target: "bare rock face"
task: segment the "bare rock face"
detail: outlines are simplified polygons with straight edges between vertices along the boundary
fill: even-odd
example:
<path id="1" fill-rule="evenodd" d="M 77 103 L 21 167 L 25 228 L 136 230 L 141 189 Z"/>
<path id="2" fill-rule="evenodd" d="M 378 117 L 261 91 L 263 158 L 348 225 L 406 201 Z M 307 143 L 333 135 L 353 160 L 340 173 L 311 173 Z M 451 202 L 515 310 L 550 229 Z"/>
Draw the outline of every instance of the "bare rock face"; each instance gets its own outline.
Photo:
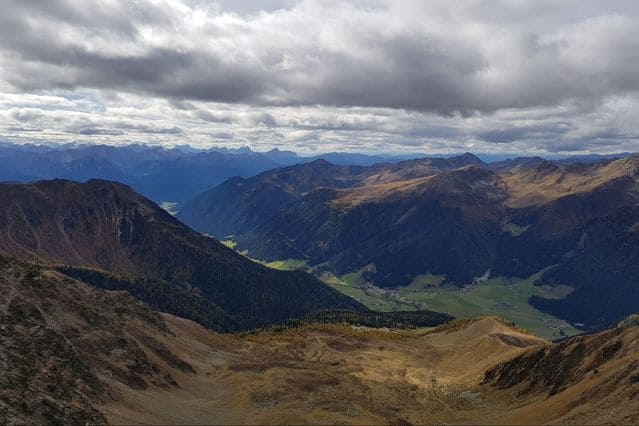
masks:
<path id="1" fill-rule="evenodd" d="M 106 382 L 119 383 L 130 388 L 142 390 L 151 385 L 167 388 L 176 387 L 177 383 L 166 369 L 167 365 L 188 373 L 194 373 L 192 367 L 172 353 L 153 337 L 170 333 L 161 317 L 126 293 L 110 293 L 93 289 L 84 284 L 54 272 L 0 257 L 0 293 L 4 296 L 0 302 L 0 369 L 3 373 L 0 377 L 0 423 L 75 424 L 104 423 L 105 419 L 94 405 L 118 397 L 118 393 Z M 154 362 L 150 356 L 159 358 L 161 362 Z"/>
<path id="2" fill-rule="evenodd" d="M 568 388 L 596 378 L 587 388 L 591 398 L 595 394 L 602 396 L 612 389 L 632 391 L 631 387 L 636 386 L 634 377 L 639 377 L 639 349 L 636 344 L 639 333 L 639 328 L 617 328 L 592 335 L 575 337 L 563 342 L 529 350 L 509 361 L 500 364 L 486 371 L 483 384 L 503 389 L 515 389 L 520 396 L 543 392 L 549 397 L 559 394 Z"/>

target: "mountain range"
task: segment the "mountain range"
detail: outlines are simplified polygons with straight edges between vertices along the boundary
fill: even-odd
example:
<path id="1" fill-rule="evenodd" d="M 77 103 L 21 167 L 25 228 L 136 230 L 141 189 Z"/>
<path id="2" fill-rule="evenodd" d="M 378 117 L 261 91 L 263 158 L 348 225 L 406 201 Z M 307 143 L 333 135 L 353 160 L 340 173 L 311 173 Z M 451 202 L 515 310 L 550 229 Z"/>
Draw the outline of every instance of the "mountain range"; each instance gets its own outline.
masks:
<path id="1" fill-rule="evenodd" d="M 158 146 L 136 144 L 120 146 L 72 144 L 58 145 L 41 145 L 0 143 L 0 180 L 22 182 L 50 179 L 65 179 L 83 182 L 90 179 L 103 179 L 121 182 L 132 186 L 136 191 L 158 203 L 166 202 L 177 203 L 185 201 L 229 178 L 236 176 L 249 177 L 263 171 L 278 167 L 313 161 L 321 156 L 303 157 L 291 151 L 282 151 L 276 148 L 266 152 L 255 152 L 247 147 L 234 149 L 224 148 L 196 149 L 184 144 L 171 149 Z M 368 165 L 385 161 L 398 161 L 415 156 L 374 156 L 362 154 L 338 153 L 328 153 L 320 155 L 337 163 Z"/>
<path id="2" fill-rule="evenodd" d="M 90 179 L 101 179 L 121 182 L 131 186 L 138 192 L 157 203 L 181 203 L 187 201 L 227 179 L 238 176 L 248 178 L 266 170 L 324 159 L 335 164 L 367 166 L 379 163 L 392 163 L 425 156 L 422 154 L 395 154 L 375 155 L 356 153 L 333 152 L 306 156 L 276 148 L 263 152 L 254 151 L 247 147 L 237 148 L 216 147 L 207 149 L 199 149 L 186 145 L 179 145 L 173 148 L 165 148 L 160 146 L 136 144 L 122 146 L 78 144 L 23 145 L 0 142 L 0 181 L 28 182 L 36 180 L 63 179 L 83 182 Z M 601 160 L 600 156 L 582 157 L 589 161 Z"/>
<path id="3" fill-rule="evenodd" d="M 565 164 L 532 157 L 487 164 L 471 154 L 445 158 L 427 158 L 365 166 L 333 164 L 322 160 L 271 170 L 250 178 L 234 177 L 185 205 L 177 218 L 125 184 L 93 178 L 83 182 L 60 179 L 0 184 L 0 347 L 0 422 L 6 424 L 142 424 L 399 423 L 404 424 L 489 422 L 505 424 L 572 423 L 636 423 L 639 419 L 639 363 L 637 315 L 612 324 L 637 307 L 638 214 L 637 155 L 618 160 Z M 484 279 L 478 274 L 522 275 L 537 271 L 537 284 L 549 287 L 568 284 L 575 289 L 566 298 L 531 297 L 530 304 L 591 328 L 610 326 L 605 330 L 551 343 L 501 318 L 489 317 L 455 320 L 449 315 L 426 310 L 378 313 L 305 272 L 273 270 L 182 224 L 181 219 L 198 227 L 223 226 L 209 231 L 214 237 L 231 238 L 253 258 L 303 257 L 315 270 L 349 271 L 366 265 L 364 279 L 389 288 L 408 282 L 415 273 L 446 271 L 444 285 L 466 287 Z"/>
<path id="4" fill-rule="evenodd" d="M 459 286 L 469 285 L 482 276 L 528 277 L 539 272 L 538 284 L 571 286 L 575 291 L 560 300 L 533 298 L 529 301 L 535 306 L 590 328 L 606 326 L 633 312 L 639 304 L 637 259 L 638 247 L 639 155 L 591 163 L 550 161 L 534 157 L 486 163 L 469 153 L 451 158 L 426 158 L 363 167 L 334 165 L 324 160 L 267 171 L 250 178 L 232 178 L 183 205 L 178 218 L 195 229 L 220 238 L 231 239 L 252 257 L 265 260 L 302 259 L 317 269 L 342 274 L 365 269 L 365 278 L 379 287 L 407 286 L 420 274 L 443 274 L 447 283 Z"/>
<path id="5" fill-rule="evenodd" d="M 226 153 L 222 152 L 191 150 L 184 147 L 180 148 L 168 149 L 156 146 L 138 145 L 120 146 L 90 145 L 37 146 L 4 144 L 0 146 L 0 180 L 20 182 L 49 179 L 65 179 L 83 182 L 90 179 L 102 179 L 121 182 L 132 186 L 135 190 L 158 203 L 183 201 L 230 177 L 237 176 L 251 176 L 257 173 L 281 165 L 260 154 L 251 152 Z"/>

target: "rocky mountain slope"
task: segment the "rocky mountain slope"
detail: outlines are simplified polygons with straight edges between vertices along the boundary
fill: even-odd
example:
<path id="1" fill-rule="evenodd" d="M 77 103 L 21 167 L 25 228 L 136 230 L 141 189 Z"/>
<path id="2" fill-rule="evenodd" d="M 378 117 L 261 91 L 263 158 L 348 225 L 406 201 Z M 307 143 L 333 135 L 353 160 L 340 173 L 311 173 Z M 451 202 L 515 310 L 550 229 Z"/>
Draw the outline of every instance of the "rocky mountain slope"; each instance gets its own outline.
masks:
<path id="1" fill-rule="evenodd" d="M 538 422 L 553 422 L 565 424 L 633 424 L 639 421 L 638 405 L 639 395 L 639 327 L 617 328 L 586 336 L 580 336 L 552 345 L 545 346 L 528 351 L 487 371 L 483 383 L 512 393 L 522 399 L 538 396 L 543 397 L 529 405 L 519 408 L 512 413 L 510 418 L 514 421 L 523 417 L 534 416 Z"/>
<path id="2" fill-rule="evenodd" d="M 638 329 L 632 326 L 551 345 L 496 318 L 458 321 L 433 330 L 390 331 L 335 325 L 309 325 L 242 336 L 216 334 L 188 320 L 155 312 L 125 293 L 99 290 L 48 269 L 0 258 L 0 290 L 5 296 L 0 303 L 0 365 L 6 373 L 0 380 L 0 420 L 4 423 L 40 423 L 189 424 L 232 423 L 254 424 L 311 423 L 466 423 L 481 420 L 488 423 L 525 424 L 559 421 L 563 423 L 636 423 L 639 418 L 637 370 L 639 364 Z M 556 370 L 557 381 L 547 379 Z"/>
<path id="3" fill-rule="evenodd" d="M 141 391 L 151 386 L 167 389 L 178 386 L 168 369 L 174 369 L 187 375 L 194 374 L 193 368 L 166 348 L 156 337 L 173 334 L 162 317 L 125 292 L 106 292 L 92 288 L 56 272 L 0 257 L 0 287 L 3 297 L 0 301 L 0 369 L 3 373 L 0 379 L 0 421 L 4 424 L 72 424 L 103 423 L 106 419 L 97 406 L 118 397 L 117 391 L 109 384 L 118 383 L 132 390 Z"/>
<path id="4" fill-rule="evenodd" d="M 306 196 L 317 190 L 324 188 L 346 188 L 387 183 L 431 175 L 461 166 L 482 163 L 479 159 L 473 156 L 464 155 L 447 159 L 440 158 L 408 160 L 397 163 L 382 163 L 366 167 L 333 164 L 323 159 L 318 159 L 305 164 L 271 170 L 254 177 L 246 179 L 239 177 L 232 178 L 184 204 L 181 208 L 180 219 L 197 229 L 217 236 L 230 234 L 239 235 L 250 230 L 260 223 L 268 222 L 281 208 L 302 200 Z"/>
<path id="5" fill-rule="evenodd" d="M 257 264 L 225 247 L 215 240 L 189 229 L 156 205 L 123 185 L 105 181 L 92 180 L 84 184 L 57 180 L 22 184 L 0 184 L 0 198 L 5 201 L 0 207 L 0 252 L 25 261 L 76 268 L 74 273 L 67 268 L 66 272 L 99 286 L 122 289 L 131 289 L 148 302 L 177 314 L 197 320 L 207 316 L 216 319 L 204 324 L 222 330 L 235 330 L 281 322 L 321 309 L 364 309 L 357 302 L 331 289 L 306 273 L 276 271 Z M 92 269 L 93 273 L 77 272 L 77 268 Z"/>

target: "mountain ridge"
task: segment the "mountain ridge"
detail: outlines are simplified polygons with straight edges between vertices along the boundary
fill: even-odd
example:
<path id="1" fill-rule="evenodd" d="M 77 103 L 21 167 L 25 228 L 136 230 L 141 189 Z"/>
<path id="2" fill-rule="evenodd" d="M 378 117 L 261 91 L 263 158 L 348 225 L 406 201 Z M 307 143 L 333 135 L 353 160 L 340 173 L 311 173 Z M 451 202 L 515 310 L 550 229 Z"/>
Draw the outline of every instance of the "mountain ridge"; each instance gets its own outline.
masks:
<path id="1" fill-rule="evenodd" d="M 226 322 L 232 330 L 286 321 L 292 317 L 301 317 L 315 310 L 336 308 L 363 309 L 360 304 L 328 287 L 312 276 L 298 271 L 286 272 L 273 270 L 257 264 L 234 252 L 215 240 L 191 230 L 160 208 L 122 184 L 98 180 L 81 183 L 58 180 L 15 185 L 0 184 L 0 197 L 11 202 L 0 206 L 0 251 L 21 260 L 53 265 L 93 268 L 135 280 L 146 279 L 154 280 L 156 287 L 165 282 L 175 286 L 203 303 L 212 303 L 229 314 Z M 179 313 L 188 317 L 189 306 Z"/>

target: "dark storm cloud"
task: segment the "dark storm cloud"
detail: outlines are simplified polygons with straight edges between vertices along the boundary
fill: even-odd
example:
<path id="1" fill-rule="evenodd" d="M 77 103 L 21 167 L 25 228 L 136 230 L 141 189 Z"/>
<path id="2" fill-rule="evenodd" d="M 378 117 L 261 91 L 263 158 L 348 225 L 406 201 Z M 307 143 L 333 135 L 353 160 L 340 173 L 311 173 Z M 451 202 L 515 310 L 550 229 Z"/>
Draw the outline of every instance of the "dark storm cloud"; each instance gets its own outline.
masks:
<path id="1" fill-rule="evenodd" d="M 49 89 L 97 88 L 122 90 L 183 99 L 213 99 L 226 102 L 238 102 L 249 99 L 261 92 L 264 79 L 263 72 L 246 64 L 229 62 L 211 52 L 178 47 L 146 46 L 139 27 L 145 26 L 172 27 L 173 23 L 159 6 L 148 2 L 113 2 L 111 7 L 98 7 L 102 2 L 92 1 L 53 0 L 49 1 L 9 1 L 0 17 L 0 49 L 5 50 L 8 60 L 2 65 L 5 70 L 3 78 L 16 89 L 26 91 Z M 102 50 L 107 45 L 111 51 Z"/>
<path id="2" fill-rule="evenodd" d="M 328 105 L 401 108 L 449 114 L 459 110 L 463 113 L 556 104 L 572 97 L 597 100 L 607 96 L 639 90 L 639 28 L 634 17 L 619 14 L 634 9 L 631 2 L 613 2 L 606 11 L 585 3 L 592 16 L 571 15 L 571 10 L 584 2 L 542 3 L 538 6 L 504 4 L 494 12 L 490 2 L 472 1 L 445 9 L 442 2 L 370 2 L 361 7 L 337 0 L 328 7 L 318 3 L 280 4 L 290 9 L 278 11 L 278 2 L 266 12 L 248 16 L 219 14 L 220 8 L 202 8 L 203 2 L 191 2 L 192 8 L 177 2 L 71 0 L 13 1 L 6 5 L 0 18 L 0 48 L 5 52 L 4 79 L 17 90 L 93 88 L 119 90 L 170 98 L 263 105 Z M 555 27 L 539 25 L 542 18 L 548 18 Z"/>
<path id="3" fill-rule="evenodd" d="M 5 0 L 0 15 L 0 127 L 15 140 L 27 140 L 25 129 L 41 129 L 41 138 L 76 140 L 74 134 L 93 141 L 210 144 L 212 139 L 267 149 L 276 146 L 302 147 L 306 150 L 460 150 L 557 151 L 636 150 L 639 131 L 639 3 L 633 1 L 557 0 L 516 1 L 498 0 L 427 0 L 323 0 L 217 1 L 199 0 Z"/>
<path id="4" fill-rule="evenodd" d="M 493 129 L 480 132 L 476 135 L 482 140 L 494 143 L 510 143 L 519 140 L 542 139 L 557 139 L 572 129 L 568 123 L 562 122 L 553 123 L 514 127 Z"/>
<path id="5" fill-rule="evenodd" d="M 148 134 L 167 135 L 180 135 L 184 133 L 184 130 L 176 126 L 168 128 L 156 128 L 144 126 L 132 126 L 124 126 L 120 129 L 111 129 L 89 128 L 83 128 L 72 132 L 72 133 L 76 132 L 82 135 L 121 135 L 125 134 L 125 130 Z"/>
<path id="6" fill-rule="evenodd" d="M 100 136 L 108 135 L 113 136 L 118 135 L 122 135 L 124 132 L 120 130 L 114 130 L 94 128 L 83 128 L 85 129 L 80 129 L 77 133 L 81 135 L 89 136 L 96 135 L 102 135 Z"/>

